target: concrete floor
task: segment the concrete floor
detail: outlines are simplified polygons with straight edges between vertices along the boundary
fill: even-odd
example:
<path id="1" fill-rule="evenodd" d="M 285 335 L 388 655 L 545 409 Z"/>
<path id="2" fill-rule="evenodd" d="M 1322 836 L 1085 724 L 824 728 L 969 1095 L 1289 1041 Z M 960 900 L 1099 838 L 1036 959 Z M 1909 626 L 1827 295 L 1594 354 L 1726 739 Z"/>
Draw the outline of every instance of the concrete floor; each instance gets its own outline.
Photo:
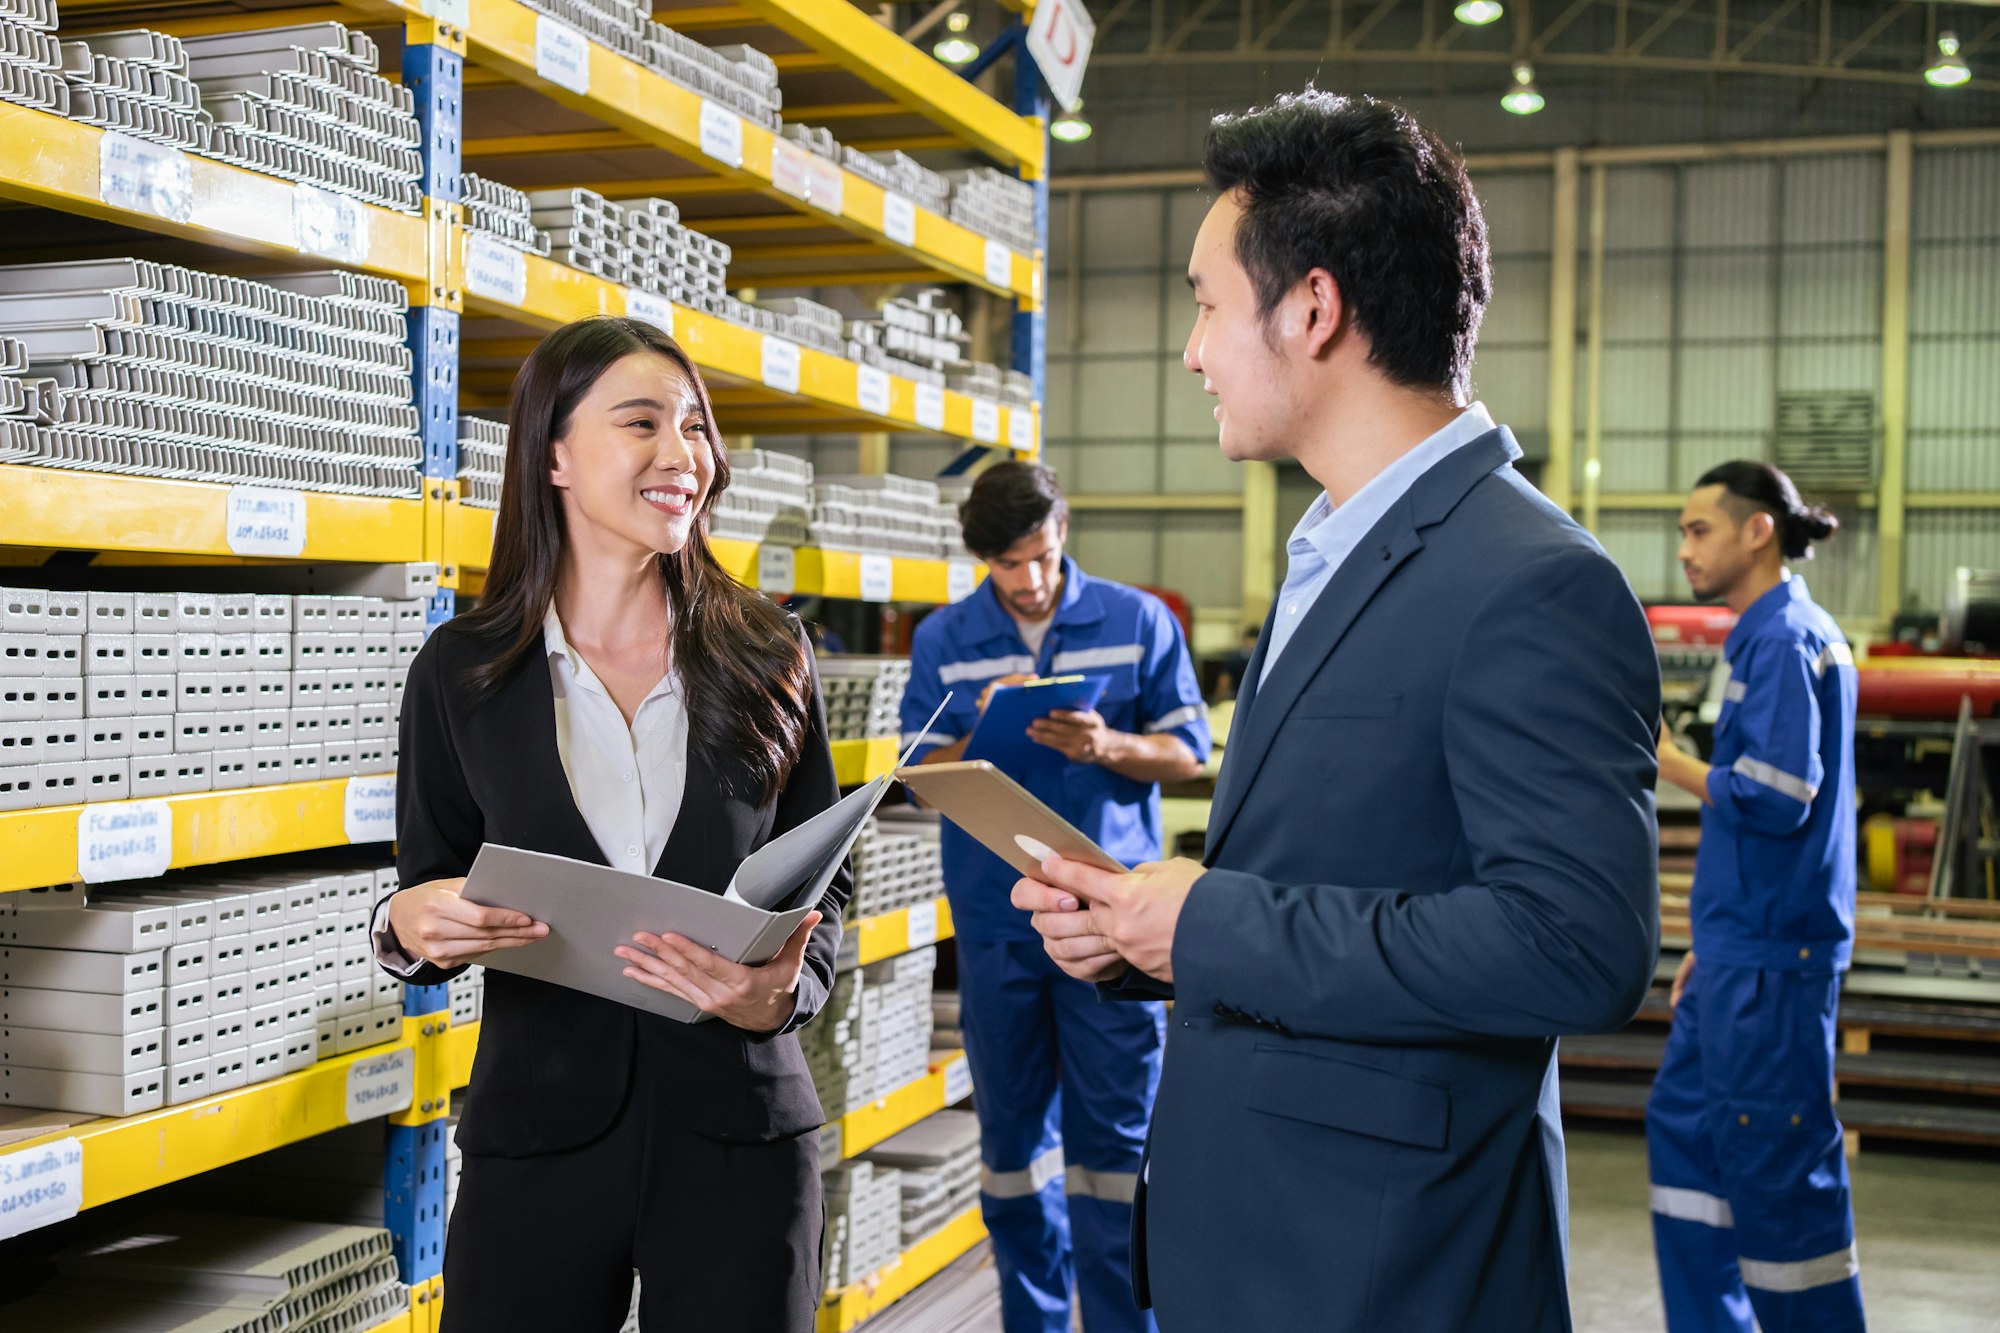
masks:
<path id="1" fill-rule="evenodd" d="M 1852 1163 L 1863 1286 L 1872 1328 L 1889 1333 L 2000 1333 L 2000 1161 L 1867 1148 Z M 1660 1333 L 1664 1329 L 1652 1250 L 1643 1137 L 1633 1131 L 1572 1128 L 1569 1133 L 1573 1310 L 1578 1333 Z M 1002 1333 L 996 1292 L 988 1307 L 967 1320 L 923 1333 Z M 991 1281 L 989 1260 L 979 1280 Z"/>

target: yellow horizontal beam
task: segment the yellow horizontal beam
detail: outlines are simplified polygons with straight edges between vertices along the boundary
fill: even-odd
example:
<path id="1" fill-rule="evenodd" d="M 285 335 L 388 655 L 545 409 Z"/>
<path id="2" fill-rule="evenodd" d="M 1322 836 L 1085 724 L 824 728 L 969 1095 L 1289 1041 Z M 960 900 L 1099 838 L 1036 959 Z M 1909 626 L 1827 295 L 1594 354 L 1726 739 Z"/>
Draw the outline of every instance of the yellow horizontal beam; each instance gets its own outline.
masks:
<path id="1" fill-rule="evenodd" d="M 746 232 L 783 232 L 821 229 L 828 224 L 814 217 L 791 214 L 771 214 L 754 216 L 702 218 L 698 225 L 704 233 L 712 235 Z"/>
<path id="2" fill-rule="evenodd" d="M 868 1279 L 830 1295 L 820 1309 L 816 1333 L 847 1333 L 920 1286 L 974 1248 L 987 1235 L 979 1207 L 973 1207 L 958 1215 L 939 1230 L 910 1248 L 893 1264 L 871 1275 Z"/>
<path id="3" fill-rule="evenodd" d="M 92 1208 L 247 1159 L 348 1125 L 346 1090 L 348 1070 L 357 1063 L 412 1046 L 400 1040 L 320 1061 L 310 1068 L 175 1107 L 124 1118 L 96 1120 L 17 1145 L 24 1149 L 67 1138 L 80 1140 L 83 1150 L 83 1208 Z"/>
<path id="4" fill-rule="evenodd" d="M 467 40 L 470 55 L 561 102 L 671 152 L 704 169 L 718 183 L 701 186 L 680 179 L 657 182 L 657 190 L 678 197 L 754 191 L 805 214 L 810 206 L 778 188 L 773 179 L 773 134 L 761 125 L 741 124 L 741 165 L 725 165 L 701 151 L 700 114 L 702 97 L 607 48 L 588 42 L 588 93 L 580 95 L 541 78 L 537 69 L 537 15 L 518 0 L 471 0 Z M 823 214 L 836 225 L 913 257 L 947 277 L 1035 301 L 1041 300 L 1038 261 L 1032 256 L 1008 251 L 1006 282 L 987 279 L 987 240 L 945 217 L 918 208 L 911 245 L 894 242 L 885 234 L 883 189 L 843 169 L 839 214 Z M 865 65 L 878 60 L 929 66 L 940 83 L 933 107 L 953 96 L 976 98 L 999 110 L 1001 120 L 987 128 L 1005 139 L 1031 134 L 1039 146 L 1039 132 L 842 0 L 785 0 L 776 9 L 823 33 L 823 40 L 863 45 L 839 45 L 844 55 Z M 590 187 L 639 194 L 656 192 L 654 182 L 591 182 Z M 869 32 L 901 49 L 901 56 L 872 44 Z M 927 88 L 928 78 L 905 72 L 896 77 Z M 760 0 L 751 10 L 761 18 L 777 21 Z"/>
<path id="5" fill-rule="evenodd" d="M 564 133 L 518 135 L 466 140 L 461 148 L 464 158 L 484 158 L 559 155 L 574 153 L 648 148 L 649 145 L 620 130 L 595 130 Z"/>
<path id="6" fill-rule="evenodd" d="M 909 909 L 862 918 L 852 923 L 850 928 L 858 935 L 858 965 L 862 966 L 908 952 L 917 947 L 952 937 L 954 928 L 948 901 L 941 898 L 932 903 Z M 934 915 L 935 927 L 930 939 L 912 942 L 909 928 L 913 911 Z"/>
<path id="7" fill-rule="evenodd" d="M 51 469 L 0 466 L 0 543 L 10 546 L 186 555 L 230 556 L 225 530 L 229 486 Z M 306 545 L 299 560 L 407 563 L 423 559 L 422 501 L 306 493 Z"/>
<path id="8" fill-rule="evenodd" d="M 329 779 L 266 787 L 196 793 L 162 798 L 171 809 L 173 824 L 171 867 L 183 867 L 349 845 L 344 822 L 344 798 L 347 779 Z M 78 880 L 78 821 L 83 805 L 0 813 L 0 892 L 25 890 Z M 125 802 L 106 802 L 104 808 L 115 808 Z"/>
<path id="9" fill-rule="evenodd" d="M 469 1086 L 472 1065 L 481 1029 L 479 1020 L 450 1027 L 439 1037 L 439 1057 L 443 1064 L 447 1083 L 453 1090 Z"/>
<path id="10" fill-rule="evenodd" d="M 839 1119 L 842 1157 L 853 1157 L 877 1145 L 947 1106 L 946 1091 L 952 1066 L 965 1058 L 963 1051 L 950 1051 L 932 1065 L 925 1076 L 877 1100 L 850 1111 Z"/>
<path id="11" fill-rule="evenodd" d="M 816 52 L 777 53 L 772 58 L 780 75 L 830 72 L 841 67 L 830 55 Z"/>
<path id="12" fill-rule="evenodd" d="M 1045 139 L 1039 127 L 1012 111 L 849 0 L 744 0 L 743 7 L 839 64 L 883 94 L 950 132 L 952 139 L 970 143 L 1004 163 L 1026 167 L 1030 175 L 1041 175 L 1045 165 Z"/>
<path id="13" fill-rule="evenodd" d="M 868 241 L 847 241 L 783 245 L 733 246 L 731 266 L 732 270 L 740 263 L 755 263 L 759 261 L 852 258 L 864 258 L 878 254 L 880 247 Z"/>
<path id="14" fill-rule="evenodd" d="M 738 5 L 715 5 L 677 9 L 663 13 L 661 20 L 677 31 L 690 32 L 714 29 L 751 26 L 757 21 Z"/>
<path id="15" fill-rule="evenodd" d="M 892 770 L 898 754 L 898 742 L 896 737 L 878 737 L 869 739 L 833 741 L 831 746 L 837 781 L 843 787 L 860 786 Z"/>
<path id="16" fill-rule="evenodd" d="M 943 134 L 928 135 L 903 135 L 869 139 L 859 139 L 848 141 L 846 145 L 858 151 L 871 153 L 895 151 L 910 152 L 949 150 L 960 146 L 954 136 Z"/>
<path id="17" fill-rule="evenodd" d="M 300 261 L 293 207 L 299 190 L 295 184 L 187 153 L 192 186 L 191 220 L 185 223 L 106 204 L 99 191 L 101 129 L 38 110 L 0 102 L 0 195 L 41 207 L 108 220 L 123 225 L 253 254 Z M 368 258 L 359 268 L 423 287 L 428 276 L 425 224 L 421 219 L 362 204 L 369 235 Z"/>
<path id="18" fill-rule="evenodd" d="M 816 125 L 852 120 L 878 118 L 911 114 L 909 108 L 901 103 L 878 102 L 832 103 L 808 106 L 791 105 L 786 107 L 786 119 L 791 122 Z"/>

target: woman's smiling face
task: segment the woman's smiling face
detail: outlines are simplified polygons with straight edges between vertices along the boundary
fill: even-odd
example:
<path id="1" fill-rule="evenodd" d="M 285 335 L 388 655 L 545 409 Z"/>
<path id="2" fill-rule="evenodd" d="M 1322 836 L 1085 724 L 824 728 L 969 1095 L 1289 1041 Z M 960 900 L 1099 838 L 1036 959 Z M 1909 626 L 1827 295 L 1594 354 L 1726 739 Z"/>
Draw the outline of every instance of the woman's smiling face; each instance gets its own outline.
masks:
<path id="1" fill-rule="evenodd" d="M 653 352 L 633 352 L 613 363 L 577 403 L 563 434 L 554 441 L 551 481 L 560 491 L 571 540 L 631 546 L 639 553 L 676 553 L 686 545 L 710 495 L 716 469 L 715 446 L 699 392 L 673 360 Z"/>

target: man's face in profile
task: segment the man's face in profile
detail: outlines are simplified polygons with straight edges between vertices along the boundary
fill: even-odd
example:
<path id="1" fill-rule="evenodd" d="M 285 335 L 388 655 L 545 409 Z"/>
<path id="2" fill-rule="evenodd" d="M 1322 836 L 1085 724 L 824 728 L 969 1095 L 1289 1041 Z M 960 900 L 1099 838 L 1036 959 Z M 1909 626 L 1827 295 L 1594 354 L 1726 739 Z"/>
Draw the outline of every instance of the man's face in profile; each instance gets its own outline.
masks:
<path id="1" fill-rule="evenodd" d="M 1282 359 L 1271 347 L 1254 285 L 1237 254 L 1236 238 L 1243 207 L 1234 191 L 1215 201 L 1195 239 L 1188 276 L 1196 304 L 1196 318 L 1184 351 L 1184 367 L 1202 377 L 1204 390 L 1217 399 L 1214 409 L 1221 450 L 1231 461 L 1270 460 L 1282 457 L 1291 396 Z"/>

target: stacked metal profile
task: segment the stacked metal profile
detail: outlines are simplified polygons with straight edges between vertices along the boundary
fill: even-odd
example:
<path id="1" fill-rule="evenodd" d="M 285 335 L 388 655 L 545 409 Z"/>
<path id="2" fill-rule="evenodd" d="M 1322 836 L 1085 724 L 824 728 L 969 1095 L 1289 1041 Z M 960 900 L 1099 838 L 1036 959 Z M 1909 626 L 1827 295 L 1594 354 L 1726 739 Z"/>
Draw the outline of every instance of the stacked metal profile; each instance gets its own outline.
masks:
<path id="1" fill-rule="evenodd" d="M 367 35 L 331 21 L 180 39 L 188 76 L 201 88 L 201 107 L 215 122 L 205 155 L 282 178 L 311 184 L 409 215 L 422 212 L 421 131 L 411 90 L 379 75 L 379 51 Z M 105 39 L 88 37 L 94 53 Z"/>
<path id="2" fill-rule="evenodd" d="M 832 1119 L 922 1078 L 927 1074 L 931 1020 L 930 989 L 936 958 L 936 947 L 926 947 L 837 974 L 827 1005 L 813 1023 L 801 1031 L 801 1043 L 824 1109 Z"/>
<path id="3" fill-rule="evenodd" d="M 977 1116 L 972 1111 L 948 1109 L 936 1112 L 863 1154 L 860 1160 L 900 1174 L 900 1247 L 906 1250 L 937 1231 L 955 1217 L 978 1204 L 981 1174 L 980 1139 Z"/>
<path id="4" fill-rule="evenodd" d="M 643 50 L 639 57 L 652 71 L 733 111 L 749 121 L 775 133 L 780 127 L 782 99 L 775 62 L 766 54 L 745 44 L 710 48 L 658 22 L 647 22 L 643 29 Z"/>
<path id="5" fill-rule="evenodd" d="M 823 1250 L 823 1276 L 828 1293 L 859 1282 L 900 1257 L 902 1181 L 900 1172 L 860 1158 L 841 1162 L 822 1172 L 825 1219 Z"/>
<path id="6" fill-rule="evenodd" d="M 1032 377 L 983 362 L 970 362 L 962 373 L 949 376 L 948 384 L 951 389 L 971 396 L 996 400 L 1024 410 L 1031 410 L 1035 404 Z"/>
<path id="7" fill-rule="evenodd" d="M 99 886 L 10 894 L 0 906 L 0 1104 L 109 1116 L 129 1115 L 246 1086 L 311 1066 L 316 1060 L 394 1039 L 400 1029 L 404 984 L 377 969 L 368 933 L 374 902 L 394 888 L 394 870 L 240 867 Z"/>
<path id="8" fill-rule="evenodd" d="M 316 595 L 72 592 L 0 588 L 0 812 L 394 772 L 397 755 L 397 726 L 407 669 L 423 642 L 423 601 Z"/>
<path id="9" fill-rule="evenodd" d="M 780 129 L 782 136 L 817 156 L 838 165 L 842 159 L 842 147 L 829 129 L 793 122 L 785 122 Z"/>
<path id="10" fill-rule="evenodd" d="M 380 496 L 417 495 L 422 447 L 412 397 L 410 349 L 403 343 L 407 296 L 394 281 L 335 270 L 244 280 L 135 258 L 0 267 L 0 334 L 20 342 L 27 356 L 25 386 L 36 398 L 35 464 L 83 470 Z"/>
<path id="11" fill-rule="evenodd" d="M 62 77 L 61 51 L 53 34 L 57 26 L 57 0 L 0 0 L 0 100 L 65 115 L 69 113 L 69 87 Z"/>
<path id="12" fill-rule="evenodd" d="M 752 307 L 752 326 L 836 356 L 843 356 L 847 349 L 842 335 L 843 317 L 832 308 L 806 298 L 788 297 L 760 300 Z"/>
<path id="13" fill-rule="evenodd" d="M 584 188 L 536 190 L 527 194 L 533 226 L 545 231 L 551 244 L 546 253 L 559 262 L 613 282 L 636 287 L 706 311 L 712 301 L 738 305 L 726 296 L 726 269 L 732 253 L 727 245 L 680 224 L 677 205 L 653 196 L 615 202 Z"/>
<path id="14" fill-rule="evenodd" d="M 410 1291 L 401 1281 L 388 1229 L 217 1213 L 151 1211 L 95 1228 L 90 1238 L 55 1257 L 55 1276 L 29 1298 L 0 1307 L 0 1322 L 12 1333 L 281 1333 L 362 1333 L 409 1309 Z"/>
<path id="15" fill-rule="evenodd" d="M 945 174 L 926 168 L 902 152 L 893 150 L 871 154 L 851 147 L 843 147 L 841 153 L 842 166 L 887 190 L 906 196 L 915 204 L 942 215 L 948 212 L 953 183 Z"/>
<path id="16" fill-rule="evenodd" d="M 212 117 L 204 111 L 199 90 L 187 75 L 187 57 L 180 43 L 169 35 L 134 29 L 61 42 L 62 74 L 69 86 L 69 118 L 181 149 L 205 154 L 211 147 L 214 127 Z"/>
<path id="17" fill-rule="evenodd" d="M 830 738 L 841 742 L 900 735 L 900 705 L 910 679 L 911 667 L 908 657 L 849 655 L 823 655 L 818 662 L 824 705 L 827 711 Z"/>
<path id="18" fill-rule="evenodd" d="M 849 320 L 846 327 L 848 359 L 882 368 L 924 384 L 942 388 L 946 383 L 946 367 L 963 364 L 967 335 L 961 316 L 947 304 L 946 293 L 940 289 L 928 289 L 911 298 L 900 297 L 885 301 L 877 318 Z"/>
<path id="19" fill-rule="evenodd" d="M 949 217 L 977 233 L 1003 241 L 1018 252 L 1032 254 L 1036 248 L 1033 185 L 996 169 L 982 166 L 944 173 L 951 186 Z"/>
<path id="20" fill-rule="evenodd" d="M 472 173 L 462 173 L 458 179 L 467 228 L 493 236 L 508 246 L 544 257 L 549 255 L 552 243 L 548 233 L 535 225 L 532 205 L 528 193 Z"/>
<path id="21" fill-rule="evenodd" d="M 815 482 L 811 533 L 813 544 L 824 549 L 886 553 L 925 559 L 951 558 L 964 554 L 962 526 L 955 509 L 941 500 L 936 482 L 891 475 L 820 476 Z"/>
<path id="22" fill-rule="evenodd" d="M 731 484 L 716 501 L 710 515 L 709 530 L 714 537 L 797 547 L 808 541 L 813 469 L 811 462 L 767 449 L 737 449 L 730 453 Z"/>
<path id="23" fill-rule="evenodd" d="M 25 379 L 29 366 L 26 344 L 17 338 L 0 336 L 0 463 L 32 459 L 38 453 L 36 419 L 48 409 L 40 392 Z"/>
<path id="24" fill-rule="evenodd" d="M 944 889 L 937 818 L 934 812 L 893 810 L 867 821 L 851 853 L 854 888 L 848 914 L 851 919 L 889 913 L 944 897 Z"/>
<path id="25" fill-rule="evenodd" d="M 458 436 L 460 499 L 462 503 L 476 507 L 492 509 L 498 507 L 502 488 L 509 427 L 504 421 L 495 421 L 461 414 L 458 419 Z"/>
<path id="26" fill-rule="evenodd" d="M 479 1021 L 483 1015 L 484 986 L 482 965 L 473 964 L 447 982 L 448 1005 L 451 1025 L 458 1026 Z"/>

